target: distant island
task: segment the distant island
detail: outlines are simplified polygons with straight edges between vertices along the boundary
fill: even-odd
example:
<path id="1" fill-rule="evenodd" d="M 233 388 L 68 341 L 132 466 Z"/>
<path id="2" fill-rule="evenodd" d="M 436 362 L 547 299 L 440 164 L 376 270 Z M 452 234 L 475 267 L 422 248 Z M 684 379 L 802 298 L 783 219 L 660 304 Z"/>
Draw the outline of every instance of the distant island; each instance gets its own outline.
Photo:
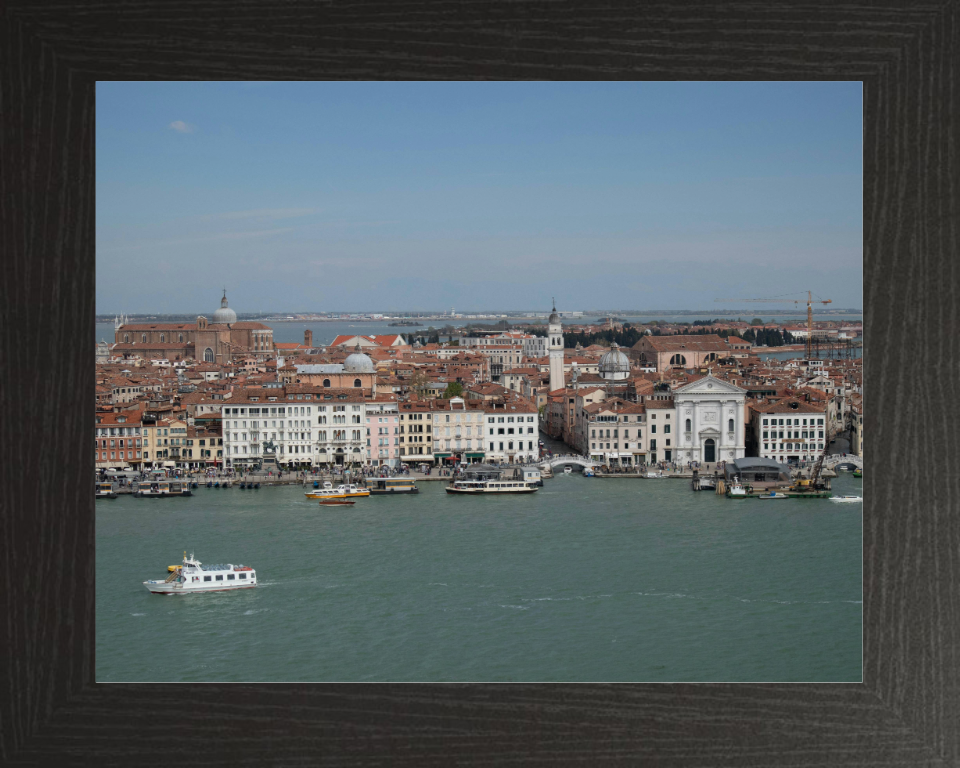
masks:
<path id="1" fill-rule="evenodd" d="M 414 321 L 405 320 L 403 321 L 388 323 L 389 327 L 422 327 L 423 323 L 418 322 Z"/>

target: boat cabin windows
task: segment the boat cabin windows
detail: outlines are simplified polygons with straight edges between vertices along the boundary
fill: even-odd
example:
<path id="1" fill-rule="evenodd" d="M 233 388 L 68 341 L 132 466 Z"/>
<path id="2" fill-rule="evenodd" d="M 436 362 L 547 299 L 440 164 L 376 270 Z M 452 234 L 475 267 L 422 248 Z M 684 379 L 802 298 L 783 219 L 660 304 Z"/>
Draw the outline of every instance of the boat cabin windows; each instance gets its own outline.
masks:
<path id="1" fill-rule="evenodd" d="M 227 580 L 235 580 L 235 575 L 233 574 L 228 574 L 227 576 Z"/>
<path id="2" fill-rule="evenodd" d="M 223 575 L 218 575 L 215 577 L 217 581 L 222 581 L 223 579 Z"/>
<path id="3" fill-rule="evenodd" d="M 245 580 L 247 578 L 247 574 L 243 573 L 242 572 L 239 576 L 239 577 L 241 580 Z"/>
<path id="4" fill-rule="evenodd" d="M 204 582 L 208 582 L 212 580 L 212 577 L 208 575 L 203 577 Z"/>

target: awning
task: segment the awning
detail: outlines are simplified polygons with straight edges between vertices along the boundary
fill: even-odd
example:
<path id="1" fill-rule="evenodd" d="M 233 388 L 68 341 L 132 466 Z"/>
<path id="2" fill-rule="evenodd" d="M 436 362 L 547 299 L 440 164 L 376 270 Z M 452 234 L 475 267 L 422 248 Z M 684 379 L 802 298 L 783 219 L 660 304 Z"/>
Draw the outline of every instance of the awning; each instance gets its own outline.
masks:
<path id="1" fill-rule="evenodd" d="M 163 464 L 164 467 L 176 467 L 176 463 L 172 461 L 165 461 Z"/>
<path id="2" fill-rule="evenodd" d="M 437 458 L 445 458 L 451 456 L 452 454 L 448 452 L 438 452 L 434 454 Z"/>
<path id="3" fill-rule="evenodd" d="M 483 452 L 468 452 L 464 455 L 468 458 L 480 458 L 484 457 L 485 453 Z"/>

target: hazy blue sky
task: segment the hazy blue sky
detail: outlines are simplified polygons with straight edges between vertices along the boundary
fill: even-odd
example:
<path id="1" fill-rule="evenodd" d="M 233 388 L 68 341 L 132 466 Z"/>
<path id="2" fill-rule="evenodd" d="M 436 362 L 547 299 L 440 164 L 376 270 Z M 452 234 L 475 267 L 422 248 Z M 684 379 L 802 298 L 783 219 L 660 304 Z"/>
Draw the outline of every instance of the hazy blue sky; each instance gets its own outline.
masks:
<path id="1" fill-rule="evenodd" d="M 775 296 L 810 289 L 838 307 L 862 307 L 862 104 L 860 83 L 99 83 L 97 86 L 97 312 L 213 312 L 223 285 L 236 311 L 519 309 L 548 306 L 552 295 L 561 308 L 720 309 L 713 299 Z"/>

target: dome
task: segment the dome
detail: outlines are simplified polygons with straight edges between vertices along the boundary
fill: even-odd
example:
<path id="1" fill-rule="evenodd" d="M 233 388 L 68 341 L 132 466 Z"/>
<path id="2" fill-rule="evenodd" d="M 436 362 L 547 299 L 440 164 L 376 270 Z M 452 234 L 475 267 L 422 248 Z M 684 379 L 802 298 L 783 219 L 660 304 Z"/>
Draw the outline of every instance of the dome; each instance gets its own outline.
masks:
<path id="1" fill-rule="evenodd" d="M 555 307 L 555 301 L 554 301 L 551 315 L 549 316 L 548 323 L 551 325 L 560 325 L 561 321 Z"/>
<path id="2" fill-rule="evenodd" d="M 232 324 L 237 322 L 237 316 L 235 312 L 228 307 L 226 295 L 224 288 L 224 294 L 221 303 L 221 307 L 213 313 L 213 316 L 211 322 L 215 324 Z"/>
<path id="3" fill-rule="evenodd" d="M 358 343 L 353 353 L 346 358 L 343 369 L 345 373 L 376 373 L 376 368 L 371 358 L 362 352 Z"/>
<path id="4" fill-rule="evenodd" d="M 601 357 L 598 368 L 600 376 L 605 379 L 612 380 L 621 380 L 628 377 L 630 370 L 630 362 L 628 357 L 620 349 L 618 345 L 614 342 L 609 350 Z"/>

